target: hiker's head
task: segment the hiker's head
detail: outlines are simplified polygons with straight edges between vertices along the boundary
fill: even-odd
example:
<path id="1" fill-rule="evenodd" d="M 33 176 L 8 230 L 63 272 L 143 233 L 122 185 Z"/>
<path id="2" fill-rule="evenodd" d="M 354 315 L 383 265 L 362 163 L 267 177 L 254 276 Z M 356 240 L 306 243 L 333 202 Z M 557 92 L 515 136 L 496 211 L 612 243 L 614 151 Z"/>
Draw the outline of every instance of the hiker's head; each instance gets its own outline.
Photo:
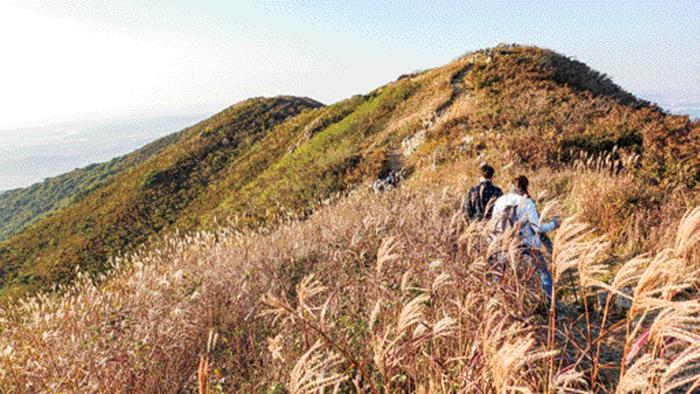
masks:
<path id="1" fill-rule="evenodd" d="M 485 163 L 483 163 L 480 167 L 480 171 L 483 178 L 489 180 L 493 178 L 495 171 L 493 167 Z"/>
<path id="2" fill-rule="evenodd" d="M 529 183 L 529 181 L 527 177 L 523 175 L 520 175 L 513 179 L 513 185 L 519 193 L 525 195 L 529 195 L 528 189 Z"/>

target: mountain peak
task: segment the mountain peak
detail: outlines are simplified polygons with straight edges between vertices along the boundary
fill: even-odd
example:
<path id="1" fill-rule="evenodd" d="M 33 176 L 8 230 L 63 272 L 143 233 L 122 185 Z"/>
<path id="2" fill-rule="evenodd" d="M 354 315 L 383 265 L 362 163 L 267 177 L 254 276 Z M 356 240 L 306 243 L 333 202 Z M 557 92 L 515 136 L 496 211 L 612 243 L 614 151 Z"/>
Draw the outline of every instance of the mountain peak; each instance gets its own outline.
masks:
<path id="1" fill-rule="evenodd" d="M 543 81 L 547 80 L 565 85 L 579 92 L 589 92 L 593 97 L 605 96 L 613 99 L 621 104 L 639 107 L 650 104 L 639 99 L 616 84 L 605 74 L 592 69 L 584 63 L 551 50 L 544 48 L 514 44 L 501 44 L 497 46 L 468 53 L 459 58 L 459 60 L 469 59 L 481 66 L 480 71 L 490 75 L 484 82 L 490 80 L 510 79 L 512 83 L 521 80 Z"/>

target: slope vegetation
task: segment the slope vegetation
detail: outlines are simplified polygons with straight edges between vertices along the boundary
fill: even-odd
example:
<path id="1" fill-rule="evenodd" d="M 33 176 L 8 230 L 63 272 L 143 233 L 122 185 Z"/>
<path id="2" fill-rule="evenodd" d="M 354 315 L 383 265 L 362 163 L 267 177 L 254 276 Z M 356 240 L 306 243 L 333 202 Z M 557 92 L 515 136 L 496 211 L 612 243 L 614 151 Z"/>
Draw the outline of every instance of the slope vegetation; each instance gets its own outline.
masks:
<path id="1" fill-rule="evenodd" d="M 560 392 L 664 390 L 690 392 L 700 386 L 698 336 L 700 276 L 700 212 L 691 208 L 700 204 L 700 124 L 685 117 L 667 115 L 654 106 L 638 100 L 581 63 L 535 47 L 501 46 L 465 55 L 446 66 L 409 75 L 376 90 L 329 106 L 303 105 L 265 128 L 258 125 L 279 107 L 297 99 L 283 98 L 247 101 L 228 110 L 238 128 L 211 121 L 156 156 L 118 176 L 111 186 L 100 190 L 1 244 L 6 295 L 74 281 L 76 264 L 84 271 L 71 289 L 8 305 L 0 312 L 0 387 L 6 391 L 177 391 L 310 392 L 325 387 L 346 392 Z M 551 264 L 558 307 L 547 310 L 531 265 L 518 254 L 509 236 L 488 244 L 479 225 L 466 223 L 460 211 L 460 200 L 482 159 L 497 167 L 497 183 L 505 186 L 516 174 L 527 174 L 544 217 L 556 212 L 569 218 L 553 236 L 555 249 Z M 398 189 L 375 195 L 364 186 L 397 162 L 407 177 Z M 93 278 L 114 251 L 134 250 L 154 235 L 170 237 L 119 261 L 113 272 Z M 489 265 L 488 253 L 501 250 L 508 258 L 504 274 Z M 175 229 L 204 229 L 216 232 L 175 233 Z"/>
<path id="2" fill-rule="evenodd" d="M 214 229 L 220 222 L 233 219 L 238 227 L 254 227 L 286 217 L 308 215 L 317 202 L 352 188 L 369 177 L 384 173 L 396 156 L 408 175 L 414 168 L 492 152 L 506 153 L 507 159 L 534 168 L 567 164 L 581 154 L 601 154 L 615 150 L 613 157 L 641 155 L 633 170 L 646 187 L 638 188 L 639 197 L 658 207 L 668 187 L 693 187 L 698 183 L 699 126 L 686 117 L 668 116 L 656 108 L 638 100 L 583 64 L 539 48 L 503 46 L 466 55 L 447 66 L 404 77 L 370 93 L 321 108 L 309 100 L 285 98 L 251 100 L 237 105 L 200 124 L 111 163 L 99 165 L 81 177 L 79 171 L 58 179 L 84 182 L 78 189 L 62 180 L 56 183 L 64 192 L 55 193 L 53 205 L 64 203 L 58 196 L 70 196 L 71 205 L 0 245 L 3 294 L 19 294 L 71 281 L 77 267 L 92 273 L 102 272 L 108 259 L 175 230 Z M 612 218 L 597 218 L 598 224 Z M 51 188 L 51 181 L 40 188 Z"/>
<path id="3" fill-rule="evenodd" d="M 90 165 L 59 176 L 50 178 L 26 188 L 0 192 L 0 242 L 27 227 L 54 211 L 67 206 L 82 199 L 93 191 L 109 183 L 114 175 L 140 164 L 177 141 L 182 131 L 159 139 L 129 154 L 114 159 L 104 163 Z"/>
<path id="4" fill-rule="evenodd" d="M 305 221 L 292 221 L 268 233 L 242 233 L 226 229 L 217 233 L 172 239 L 158 250 L 135 257 L 130 265 L 125 262 L 106 283 L 96 285 L 83 276 L 74 289 L 60 297 L 41 298 L 1 311 L 0 354 L 0 387 L 68 391 L 196 391 L 198 386 L 221 392 L 294 392 L 300 388 L 339 384 L 346 392 L 435 392 L 509 390 L 538 392 L 592 389 L 593 383 L 605 393 L 646 381 L 666 390 L 686 378 L 698 379 L 692 364 L 700 355 L 688 342 L 695 338 L 698 301 L 691 291 L 654 293 L 654 289 L 692 289 L 697 284 L 698 254 L 699 211 L 678 226 L 678 221 L 657 231 L 669 249 L 654 255 L 623 260 L 617 274 L 610 262 L 611 249 L 578 222 L 570 219 L 556 236 L 555 279 L 561 316 L 550 319 L 528 266 L 512 259 L 504 281 L 496 282 L 485 261 L 485 251 L 508 247 L 508 243 L 485 245 L 477 227 L 466 225 L 458 211 L 466 175 L 477 163 L 472 160 L 419 170 L 400 189 L 377 195 L 361 188 L 339 202 L 320 208 Z M 549 178 L 575 178 L 573 187 L 586 189 L 593 178 L 612 186 L 635 178 L 629 173 L 610 174 L 606 168 L 580 167 L 545 170 L 533 177 L 533 191 L 556 191 Z M 601 204 L 600 196 L 593 189 L 587 194 L 562 195 L 561 205 Z M 605 294 L 633 297 L 638 307 L 628 313 Z M 582 300 L 587 296 L 592 340 L 587 338 Z M 512 166 L 502 171 L 504 177 L 527 169 Z M 647 313 L 659 319 L 634 319 Z M 649 242 L 643 246 L 653 252 L 657 246 Z M 578 303 L 572 294 L 572 284 L 577 287 Z M 626 335 L 625 320 L 630 320 L 630 333 Z M 644 367 L 653 358 L 656 368 Z M 629 372 L 620 372 L 629 359 Z M 595 339 L 603 345 L 597 353 Z"/>
<path id="5" fill-rule="evenodd" d="M 159 148 L 140 163 L 136 163 L 147 150 L 126 157 L 121 170 L 104 183 L 90 181 L 94 188 L 89 193 L 73 197 L 79 200 L 39 222 L 1 244 L 0 251 L 3 291 L 7 294 L 18 294 L 67 282 L 74 276 L 76 266 L 94 273 L 101 271 L 110 256 L 130 251 L 169 226 L 182 216 L 181 212 L 207 188 L 225 173 L 230 162 L 254 145 L 269 129 L 305 109 L 314 108 L 320 105 L 312 100 L 287 97 L 269 99 L 252 99 L 236 105 L 189 129 L 161 141 Z M 88 176 L 98 175 L 102 172 L 89 172 Z M 102 169 L 115 168 L 107 164 Z"/>

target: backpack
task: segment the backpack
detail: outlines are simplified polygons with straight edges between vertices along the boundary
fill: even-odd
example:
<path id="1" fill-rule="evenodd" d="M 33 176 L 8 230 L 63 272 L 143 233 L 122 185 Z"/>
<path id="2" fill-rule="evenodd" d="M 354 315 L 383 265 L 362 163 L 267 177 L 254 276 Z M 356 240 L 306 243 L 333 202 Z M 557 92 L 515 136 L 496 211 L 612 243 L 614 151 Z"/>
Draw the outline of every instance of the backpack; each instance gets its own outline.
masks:
<path id="1" fill-rule="evenodd" d="M 502 213 L 496 218 L 494 218 L 494 222 L 492 232 L 496 234 L 502 234 L 516 225 L 518 221 L 517 216 L 518 205 L 509 205 L 504 208 Z"/>
<path id="2" fill-rule="evenodd" d="M 481 209 L 485 185 L 481 184 L 477 190 L 473 189 L 469 191 L 465 203 L 465 210 L 468 220 L 470 221 L 483 219 L 483 212 Z"/>
<path id="3" fill-rule="evenodd" d="M 499 215 L 492 218 L 491 224 L 490 228 L 492 235 L 497 235 L 502 234 L 511 229 L 517 226 L 520 226 L 521 224 L 517 217 L 518 209 L 525 202 L 525 198 L 521 198 L 518 204 L 507 205 Z"/>
<path id="4" fill-rule="evenodd" d="M 472 188 L 467 195 L 463 205 L 463 209 L 469 221 L 489 219 L 492 210 L 495 203 L 496 199 L 502 195 L 501 190 L 491 184 L 481 183 L 476 187 Z"/>

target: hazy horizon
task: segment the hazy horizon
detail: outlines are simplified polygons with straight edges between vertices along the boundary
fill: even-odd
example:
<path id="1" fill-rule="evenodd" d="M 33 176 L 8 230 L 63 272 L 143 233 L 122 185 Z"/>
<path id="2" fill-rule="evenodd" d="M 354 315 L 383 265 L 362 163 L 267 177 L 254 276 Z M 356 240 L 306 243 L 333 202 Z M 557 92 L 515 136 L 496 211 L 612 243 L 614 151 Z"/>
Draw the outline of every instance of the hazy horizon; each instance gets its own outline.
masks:
<path id="1" fill-rule="evenodd" d="M 412 71 L 440 66 L 469 51 L 514 42 L 545 47 L 577 59 L 610 76 L 615 83 L 639 97 L 659 104 L 670 112 L 700 117 L 700 63 L 697 59 L 697 39 L 700 35 L 700 1 L 679 1 L 660 3 L 623 1 L 613 3 L 544 1 L 512 4 L 504 1 L 442 2 L 438 5 L 406 2 L 317 3 L 297 1 L 279 3 L 259 2 L 127 2 L 69 0 L 62 2 L 0 2 L 0 50 L 10 61 L 0 64 L 0 108 L 0 190 L 24 186 L 70 170 L 124 154 L 152 140 L 188 125 L 183 121 L 216 112 L 248 97 L 286 94 L 309 97 L 327 104 L 370 91 Z"/>
<path id="2" fill-rule="evenodd" d="M 185 115 L 115 120 L 66 122 L 38 127 L 0 131 L 4 133 L 3 142 L 0 146 L 0 192 L 29 186 L 45 179 L 96 163 L 103 162 L 128 153 L 166 135 L 180 130 L 206 118 L 210 114 L 185 114 Z"/>

